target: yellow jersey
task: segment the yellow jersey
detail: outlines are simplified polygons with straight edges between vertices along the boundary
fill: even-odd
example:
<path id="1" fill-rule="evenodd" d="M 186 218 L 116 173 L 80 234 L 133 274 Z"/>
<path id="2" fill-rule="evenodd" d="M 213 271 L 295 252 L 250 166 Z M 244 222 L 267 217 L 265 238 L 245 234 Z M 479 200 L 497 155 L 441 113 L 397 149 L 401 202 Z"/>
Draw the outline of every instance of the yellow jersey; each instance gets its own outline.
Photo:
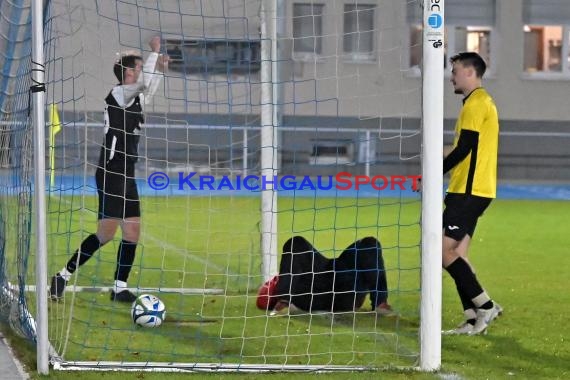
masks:
<path id="1" fill-rule="evenodd" d="M 498 145 L 499 125 L 497 108 L 492 98 L 484 88 L 477 88 L 466 97 L 455 126 L 454 148 L 456 148 L 462 131 L 476 137 L 470 147 L 470 151 L 465 158 L 454 166 L 451 173 L 451 177 L 447 192 L 451 193 L 468 194 L 489 198 L 496 198 Z"/>

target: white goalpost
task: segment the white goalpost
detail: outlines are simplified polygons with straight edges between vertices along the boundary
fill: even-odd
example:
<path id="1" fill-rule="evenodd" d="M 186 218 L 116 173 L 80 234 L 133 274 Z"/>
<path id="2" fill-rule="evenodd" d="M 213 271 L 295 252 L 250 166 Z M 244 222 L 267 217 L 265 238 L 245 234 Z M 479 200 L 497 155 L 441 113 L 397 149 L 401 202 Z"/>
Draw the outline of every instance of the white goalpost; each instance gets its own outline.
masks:
<path id="1" fill-rule="evenodd" d="M 444 61 L 444 1 L 431 1 L 424 1 L 423 24 L 423 72 L 422 113 L 423 125 L 422 176 L 423 180 L 422 199 L 422 279 L 421 286 L 422 292 L 420 313 L 421 317 L 420 336 L 421 345 L 420 352 L 420 369 L 428 371 L 438 370 L 441 365 L 441 325 L 442 271 L 441 267 L 442 237 L 442 212 L 443 164 L 442 160 L 443 144 L 443 89 L 444 77 L 443 73 Z"/>
<path id="2" fill-rule="evenodd" d="M 277 129 L 279 125 L 279 107 L 278 98 L 280 85 L 279 80 L 280 63 L 277 56 L 277 25 L 284 17 L 276 12 L 282 8 L 283 1 L 273 1 L 269 0 L 261 2 L 261 79 L 261 177 L 266 178 L 274 178 L 278 173 L 277 158 L 277 148 L 278 144 Z M 265 282 L 278 272 L 277 225 L 277 200 L 278 194 L 273 183 L 270 183 L 267 189 L 261 191 L 261 210 L 262 216 L 261 229 L 262 273 Z"/>
<path id="3" fill-rule="evenodd" d="M 54 370 L 108 370 L 190 372 L 310 372 L 374 370 L 396 368 L 435 371 L 441 367 L 441 242 L 444 51 L 444 0 L 299 1 L 271 0 L 126 0 L 118 2 L 103 0 L 31 0 L 31 77 L 34 141 L 34 255 L 0 255 L 8 263 L 1 268 L 2 287 L 12 300 L 33 299 L 36 303 L 20 301 L 26 315 L 33 315 L 39 374 L 47 374 L 51 365 Z M 166 304 L 166 316 L 160 328 L 143 328 L 132 322 L 130 305 L 109 300 L 121 231 L 72 275 L 60 300 L 51 302 L 46 291 L 50 277 L 63 267 L 84 239 L 97 229 L 97 189 L 94 176 L 104 134 L 103 101 L 116 82 L 112 70 L 114 60 L 127 50 L 149 57 L 148 39 L 159 35 L 162 54 L 171 58 L 153 97 L 143 98 L 144 127 L 139 133 L 139 157 L 134 171 L 141 203 L 141 234 L 127 287 L 136 294 L 153 293 Z M 387 282 L 386 316 L 380 313 L 367 295 L 362 307 L 349 312 L 305 311 L 274 314 L 256 307 L 259 286 L 278 274 L 283 244 L 293 236 L 303 236 L 331 261 L 357 240 L 370 236 L 378 239 Z M 9 245 L 21 229 L 13 222 L 27 205 L 16 201 L 13 192 L 1 190 L 8 211 L 0 220 L 0 235 Z M 16 111 L 3 117 L 7 125 L 26 124 L 26 115 Z M 422 173 L 422 194 L 413 191 L 409 178 Z M 422 25 L 423 39 L 416 41 L 411 29 Z M 13 266 L 33 273 L 14 277 Z"/>
<path id="4" fill-rule="evenodd" d="M 43 180 L 45 171 L 45 121 L 44 117 L 45 91 L 45 71 L 43 45 L 43 1 L 33 0 L 31 8 L 32 30 L 32 68 L 31 73 L 33 85 L 30 90 L 33 95 L 34 167 L 35 215 L 36 257 L 36 281 L 41 284 L 47 283 L 47 239 L 46 216 L 45 184 Z M 48 322 L 47 293 L 40 291 L 36 293 L 36 342 L 37 366 L 39 374 L 47 374 L 49 357 Z"/>

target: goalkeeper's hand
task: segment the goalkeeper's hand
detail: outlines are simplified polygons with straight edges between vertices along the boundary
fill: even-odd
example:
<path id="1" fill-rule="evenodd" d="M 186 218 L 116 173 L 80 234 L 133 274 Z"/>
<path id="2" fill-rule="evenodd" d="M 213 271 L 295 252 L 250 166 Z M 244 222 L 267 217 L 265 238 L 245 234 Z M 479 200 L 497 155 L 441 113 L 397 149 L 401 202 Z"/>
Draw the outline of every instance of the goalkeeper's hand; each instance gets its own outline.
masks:
<path id="1" fill-rule="evenodd" d="M 161 44 L 161 40 L 160 36 L 153 36 L 149 41 L 149 45 L 151 49 L 152 52 L 160 53 Z"/>
<path id="2" fill-rule="evenodd" d="M 170 58 L 169 56 L 165 54 L 161 54 L 158 59 L 157 62 L 157 66 L 156 66 L 159 71 L 164 73 L 165 72 L 168 70 L 168 65 Z"/>

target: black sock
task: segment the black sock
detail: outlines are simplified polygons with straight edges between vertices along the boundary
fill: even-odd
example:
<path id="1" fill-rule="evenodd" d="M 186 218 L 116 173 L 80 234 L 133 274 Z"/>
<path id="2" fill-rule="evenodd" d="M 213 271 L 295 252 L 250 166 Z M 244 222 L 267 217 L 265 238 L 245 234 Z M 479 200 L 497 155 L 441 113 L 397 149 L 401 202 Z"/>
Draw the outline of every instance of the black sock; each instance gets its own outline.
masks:
<path id="1" fill-rule="evenodd" d="M 90 259 L 95 252 L 99 249 L 101 245 L 99 240 L 95 234 L 91 234 L 83 241 L 79 249 L 75 251 L 74 255 L 71 257 L 66 265 L 66 269 L 71 273 L 74 273 L 77 268 L 83 265 L 86 261 Z"/>
<path id="2" fill-rule="evenodd" d="M 457 290 L 464 310 L 472 309 L 476 309 L 476 307 L 473 303 L 471 299 L 465 294 L 465 292 L 460 289 L 456 283 Z"/>
<path id="3" fill-rule="evenodd" d="M 117 254 L 117 264 L 115 274 L 115 280 L 126 282 L 130 273 L 134 260 L 137 243 L 130 242 L 122 239 Z"/>
<path id="4" fill-rule="evenodd" d="M 459 257 L 446 268 L 445 268 L 454 280 L 459 293 L 472 300 L 484 292 L 482 288 L 470 267 L 463 258 Z"/>
<path id="5" fill-rule="evenodd" d="M 478 307 L 472 302 L 471 303 L 475 306 L 473 307 L 478 308 L 488 310 L 494 307 L 494 304 L 492 300 L 490 299 L 483 304 Z M 474 276 L 476 279 L 476 275 L 474 272 Z"/>

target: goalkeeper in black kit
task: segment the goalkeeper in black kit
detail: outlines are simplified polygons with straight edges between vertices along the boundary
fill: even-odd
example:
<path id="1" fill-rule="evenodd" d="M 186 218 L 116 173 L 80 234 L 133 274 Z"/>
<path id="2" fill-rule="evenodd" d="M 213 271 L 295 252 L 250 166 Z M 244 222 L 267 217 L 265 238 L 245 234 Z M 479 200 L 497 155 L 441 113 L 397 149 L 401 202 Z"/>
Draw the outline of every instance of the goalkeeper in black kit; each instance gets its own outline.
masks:
<path id="1" fill-rule="evenodd" d="M 326 258 L 302 236 L 295 236 L 284 244 L 278 275 L 266 283 L 260 288 L 257 305 L 260 309 L 271 310 L 275 313 L 281 313 L 287 310 L 291 312 L 298 310 L 313 312 L 337 312 L 356 311 L 362 307 L 368 294 L 372 310 L 381 315 L 394 315 L 392 309 L 388 303 L 388 287 L 381 245 L 377 238 L 367 237 L 350 244 L 336 259 Z"/>
<path id="2" fill-rule="evenodd" d="M 159 37 L 153 37 L 149 43 L 151 51 L 144 65 L 141 56 L 135 53 L 123 54 L 114 64 L 113 71 L 119 83 L 112 89 L 105 99 L 104 126 L 105 139 L 101 149 L 99 162 L 95 175 L 98 197 L 98 224 L 96 233 L 89 235 L 60 271 L 51 278 L 50 295 L 53 300 L 62 299 L 67 282 L 75 271 L 92 257 L 97 250 L 113 239 L 118 227 L 122 229 L 122 239 L 119 245 L 113 287 L 110 295 L 111 301 L 132 302 L 137 298 L 127 287 L 127 281 L 135 258 L 135 254 L 140 234 L 140 202 L 135 179 L 135 164 L 138 159 L 138 145 L 142 126 L 144 122 L 143 106 L 150 101 L 160 82 L 162 74 L 168 67 L 168 57 L 159 54 L 161 42 Z"/>

